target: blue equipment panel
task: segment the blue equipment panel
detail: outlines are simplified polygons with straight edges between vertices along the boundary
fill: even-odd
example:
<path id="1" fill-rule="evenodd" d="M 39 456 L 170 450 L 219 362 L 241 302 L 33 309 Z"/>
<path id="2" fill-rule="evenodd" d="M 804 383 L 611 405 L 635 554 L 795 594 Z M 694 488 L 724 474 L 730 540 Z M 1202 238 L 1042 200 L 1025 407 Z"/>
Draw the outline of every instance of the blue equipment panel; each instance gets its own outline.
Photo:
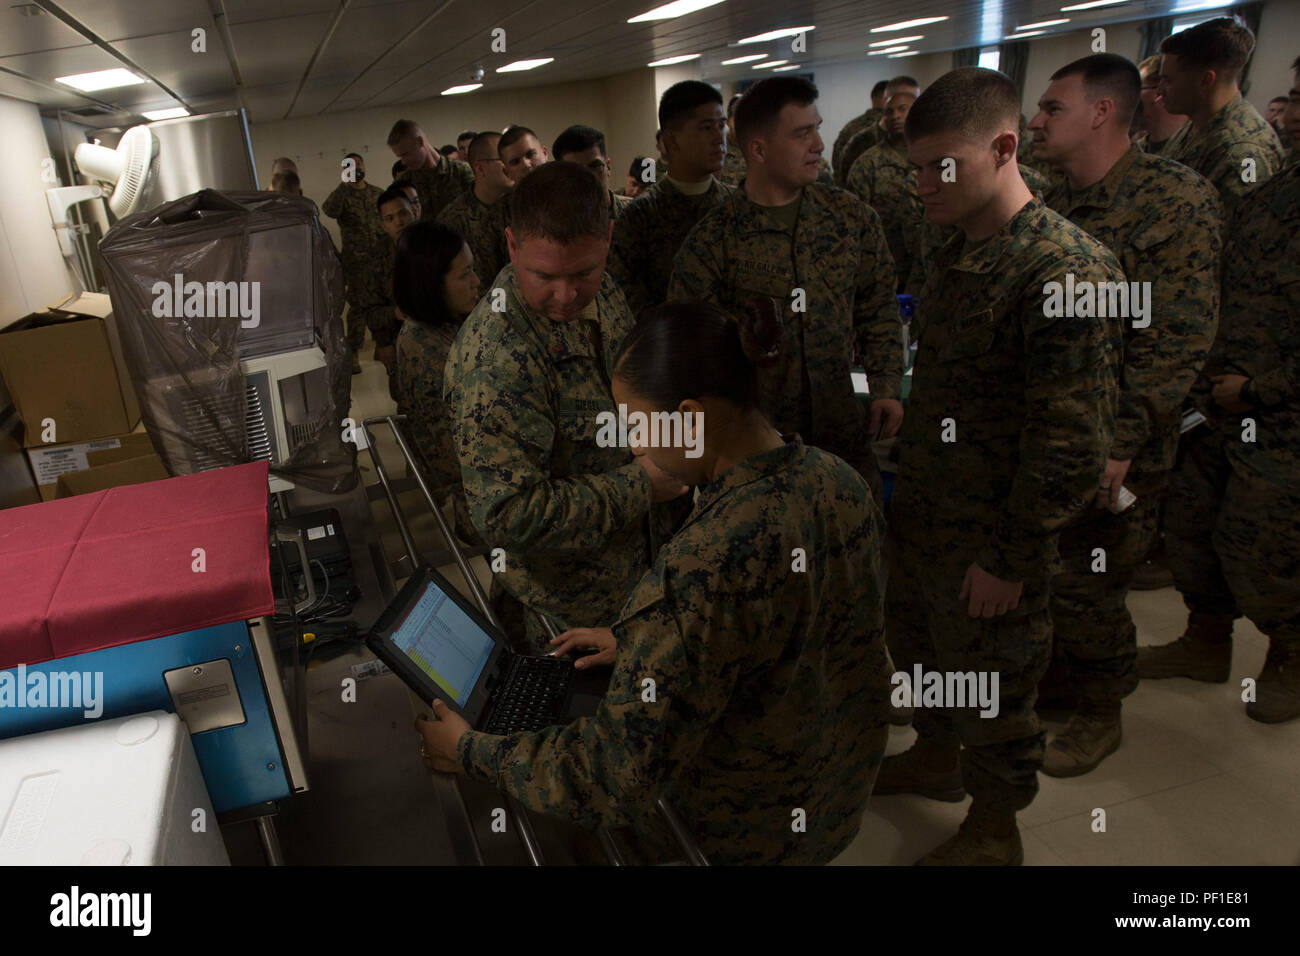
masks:
<path id="1" fill-rule="evenodd" d="M 71 726 L 93 719 L 109 719 L 154 710 L 174 712 L 173 701 L 163 674 L 176 668 L 222 659 L 229 662 L 245 716 L 244 723 L 192 734 L 193 745 L 215 811 L 219 813 L 289 796 L 291 789 L 248 624 L 242 621 L 192 631 L 0 671 L 0 739 Z M 49 674 L 99 675 L 98 714 L 86 716 L 86 701 L 71 707 L 29 706 L 33 674 L 42 673 L 47 687 L 54 687 Z"/>

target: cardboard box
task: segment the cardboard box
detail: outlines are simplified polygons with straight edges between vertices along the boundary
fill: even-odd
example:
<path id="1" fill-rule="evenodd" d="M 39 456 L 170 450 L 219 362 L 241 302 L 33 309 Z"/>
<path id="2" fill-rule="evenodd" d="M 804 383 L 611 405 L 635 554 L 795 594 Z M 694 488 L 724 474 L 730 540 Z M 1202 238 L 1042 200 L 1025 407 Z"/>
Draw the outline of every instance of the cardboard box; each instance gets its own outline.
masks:
<path id="1" fill-rule="evenodd" d="M 48 501 L 56 498 L 58 478 L 62 475 L 90 468 L 88 455 L 100 451 L 133 447 L 138 455 L 152 453 L 152 445 L 146 432 L 85 442 L 52 444 L 27 448 L 27 456 L 42 500 Z"/>
<path id="2" fill-rule="evenodd" d="M 83 471 L 68 472 L 59 476 L 56 487 L 56 498 L 64 498 L 126 485 L 130 485 L 165 479 L 171 477 L 158 455 L 151 452 L 145 455 L 91 467 Z"/>
<path id="3" fill-rule="evenodd" d="M 66 311 L 34 313 L 9 325 L 0 334 L 0 374 L 26 427 L 25 444 L 29 448 L 45 444 L 47 418 L 54 422 L 54 443 L 63 444 L 105 438 L 130 432 L 140 420 L 139 407 L 124 366 L 111 312 L 105 317 Z M 62 303 L 66 308 L 101 312 L 103 303 L 83 297 Z"/>

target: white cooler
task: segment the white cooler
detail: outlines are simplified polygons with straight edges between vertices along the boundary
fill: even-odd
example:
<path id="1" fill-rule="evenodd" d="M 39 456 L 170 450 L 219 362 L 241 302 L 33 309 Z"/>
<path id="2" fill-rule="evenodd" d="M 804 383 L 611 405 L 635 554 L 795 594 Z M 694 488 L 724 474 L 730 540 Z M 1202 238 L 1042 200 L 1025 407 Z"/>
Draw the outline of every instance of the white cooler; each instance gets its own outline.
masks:
<path id="1" fill-rule="evenodd" d="M 102 721 L 0 741 L 0 865 L 229 865 L 229 860 L 186 726 L 175 714 L 157 711 L 135 716 Z M 204 829 L 195 832 L 200 818 Z"/>

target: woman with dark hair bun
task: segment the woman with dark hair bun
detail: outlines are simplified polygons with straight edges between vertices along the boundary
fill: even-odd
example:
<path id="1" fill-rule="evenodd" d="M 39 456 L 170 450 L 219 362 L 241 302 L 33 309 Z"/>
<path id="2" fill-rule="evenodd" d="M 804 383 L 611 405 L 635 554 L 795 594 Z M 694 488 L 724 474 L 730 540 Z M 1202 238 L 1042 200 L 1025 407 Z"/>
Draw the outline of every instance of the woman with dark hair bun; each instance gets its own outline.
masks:
<path id="1" fill-rule="evenodd" d="M 658 843 L 653 799 L 667 796 L 713 864 L 827 863 L 853 841 L 885 748 L 892 667 L 883 636 L 883 598 L 878 585 L 882 520 L 866 483 L 848 463 L 774 430 L 759 408 L 755 361 L 771 360 L 781 336 L 757 303 L 738 321 L 711 305 L 683 301 L 645 310 L 626 338 L 614 368 L 612 389 L 629 446 L 698 491 L 694 509 L 634 589 L 613 628 L 572 629 L 556 639 L 554 654 L 595 647 L 578 665 L 614 664 L 607 695 L 593 716 L 537 732 L 500 737 L 476 732 L 439 702 L 433 720 L 418 722 L 435 767 L 456 769 L 497 785 L 533 809 L 562 816 L 590 829 L 629 823 Z"/>
<path id="2" fill-rule="evenodd" d="M 451 496 L 456 532 L 464 541 L 477 544 L 480 540 L 471 522 L 460 477 L 460 466 L 451 436 L 450 417 L 442 396 L 443 372 L 450 349 L 463 320 L 477 303 L 479 280 L 473 268 L 473 255 L 463 238 L 451 229 L 426 220 L 407 226 L 397 238 L 393 278 L 393 297 L 402 326 L 397 338 L 392 390 L 400 414 L 408 415 L 407 430 L 438 502 Z"/>

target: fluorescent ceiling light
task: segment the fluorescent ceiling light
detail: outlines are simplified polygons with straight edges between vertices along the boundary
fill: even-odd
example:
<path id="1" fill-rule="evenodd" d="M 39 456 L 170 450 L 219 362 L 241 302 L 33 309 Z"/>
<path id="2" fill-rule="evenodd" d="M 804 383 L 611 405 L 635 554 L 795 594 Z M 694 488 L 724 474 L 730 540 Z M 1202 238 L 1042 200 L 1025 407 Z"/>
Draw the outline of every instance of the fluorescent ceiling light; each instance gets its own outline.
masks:
<path id="1" fill-rule="evenodd" d="M 868 44 L 869 48 L 889 46 L 900 44 L 904 44 L 923 39 L 923 35 L 908 36 L 886 39 Z"/>
<path id="2" fill-rule="evenodd" d="M 440 95 L 452 95 L 470 92 L 478 89 L 482 87 L 482 82 L 455 86 L 442 90 Z"/>
<path id="3" fill-rule="evenodd" d="M 84 92 L 91 92 L 131 85 L 143 84 L 145 80 L 122 68 L 111 69 L 56 78 L 56 82 L 62 83 Z"/>
<path id="4" fill-rule="evenodd" d="M 790 62 L 787 60 L 772 60 L 753 67 L 751 69 L 772 68 L 784 65 Z"/>
<path id="5" fill-rule="evenodd" d="M 752 54 L 721 61 L 721 65 L 734 65 L 766 59 L 767 54 Z"/>
<path id="6" fill-rule="evenodd" d="M 1062 18 L 1058 19 L 1052 19 L 1038 22 L 1016 27 L 1016 32 L 1036 29 L 1059 25 L 1069 22 L 1069 18 Z"/>
<path id="7" fill-rule="evenodd" d="M 778 67 L 773 70 L 773 72 L 781 72 L 795 70 L 800 69 L 802 65 L 796 64 L 790 65 Z"/>
<path id="8" fill-rule="evenodd" d="M 717 4 L 724 0 L 674 0 L 674 2 L 659 6 L 626 21 L 628 23 L 635 23 L 676 18 Z"/>
<path id="9" fill-rule="evenodd" d="M 814 30 L 815 26 L 804 26 L 781 29 L 739 40 L 736 45 L 764 42 L 794 36 Z"/>
<path id="10" fill-rule="evenodd" d="M 944 21 L 950 18 L 946 16 L 940 16 L 910 20 L 871 29 L 869 32 L 873 33 L 890 32 L 908 29 L 921 26 Z"/>
<path id="11" fill-rule="evenodd" d="M 183 107 L 177 107 L 160 110 L 148 111 L 141 114 L 147 119 L 151 121 L 156 121 L 182 117 L 191 115 L 188 110 Z"/>
<path id="12" fill-rule="evenodd" d="M 497 68 L 495 72 L 500 73 L 523 71 L 531 70 L 555 61 L 553 57 L 530 59 L 516 61 L 501 67 Z"/>
<path id="13" fill-rule="evenodd" d="M 1046 33 L 1045 29 L 1008 35 L 1003 38 L 1005 40 L 1012 40 L 1012 41 L 1034 36 L 1042 35 Z"/>
<path id="14" fill-rule="evenodd" d="M 702 55 L 700 53 L 690 54 L 670 57 L 647 64 L 648 67 L 656 67 L 676 64 L 698 58 Z"/>
<path id="15" fill-rule="evenodd" d="M 871 55 L 890 54 L 902 51 L 907 49 L 907 45 L 903 45 L 899 46 L 893 46 L 880 49 L 869 52 L 867 55 Z"/>
<path id="16" fill-rule="evenodd" d="M 916 55 L 922 51 L 911 50 L 913 51 L 909 51 L 889 54 L 888 58 L 901 58 Z"/>
<path id="17" fill-rule="evenodd" d="M 1089 0 L 1087 2 L 1066 6 L 1060 8 L 1062 12 L 1085 10 L 1129 2 L 1129 0 Z"/>
<path id="18" fill-rule="evenodd" d="M 1204 10 L 1230 6 L 1230 3 L 1226 3 L 1221 0 L 1186 0 L 1173 8 L 1171 12 L 1176 13 L 1199 11 Z"/>

